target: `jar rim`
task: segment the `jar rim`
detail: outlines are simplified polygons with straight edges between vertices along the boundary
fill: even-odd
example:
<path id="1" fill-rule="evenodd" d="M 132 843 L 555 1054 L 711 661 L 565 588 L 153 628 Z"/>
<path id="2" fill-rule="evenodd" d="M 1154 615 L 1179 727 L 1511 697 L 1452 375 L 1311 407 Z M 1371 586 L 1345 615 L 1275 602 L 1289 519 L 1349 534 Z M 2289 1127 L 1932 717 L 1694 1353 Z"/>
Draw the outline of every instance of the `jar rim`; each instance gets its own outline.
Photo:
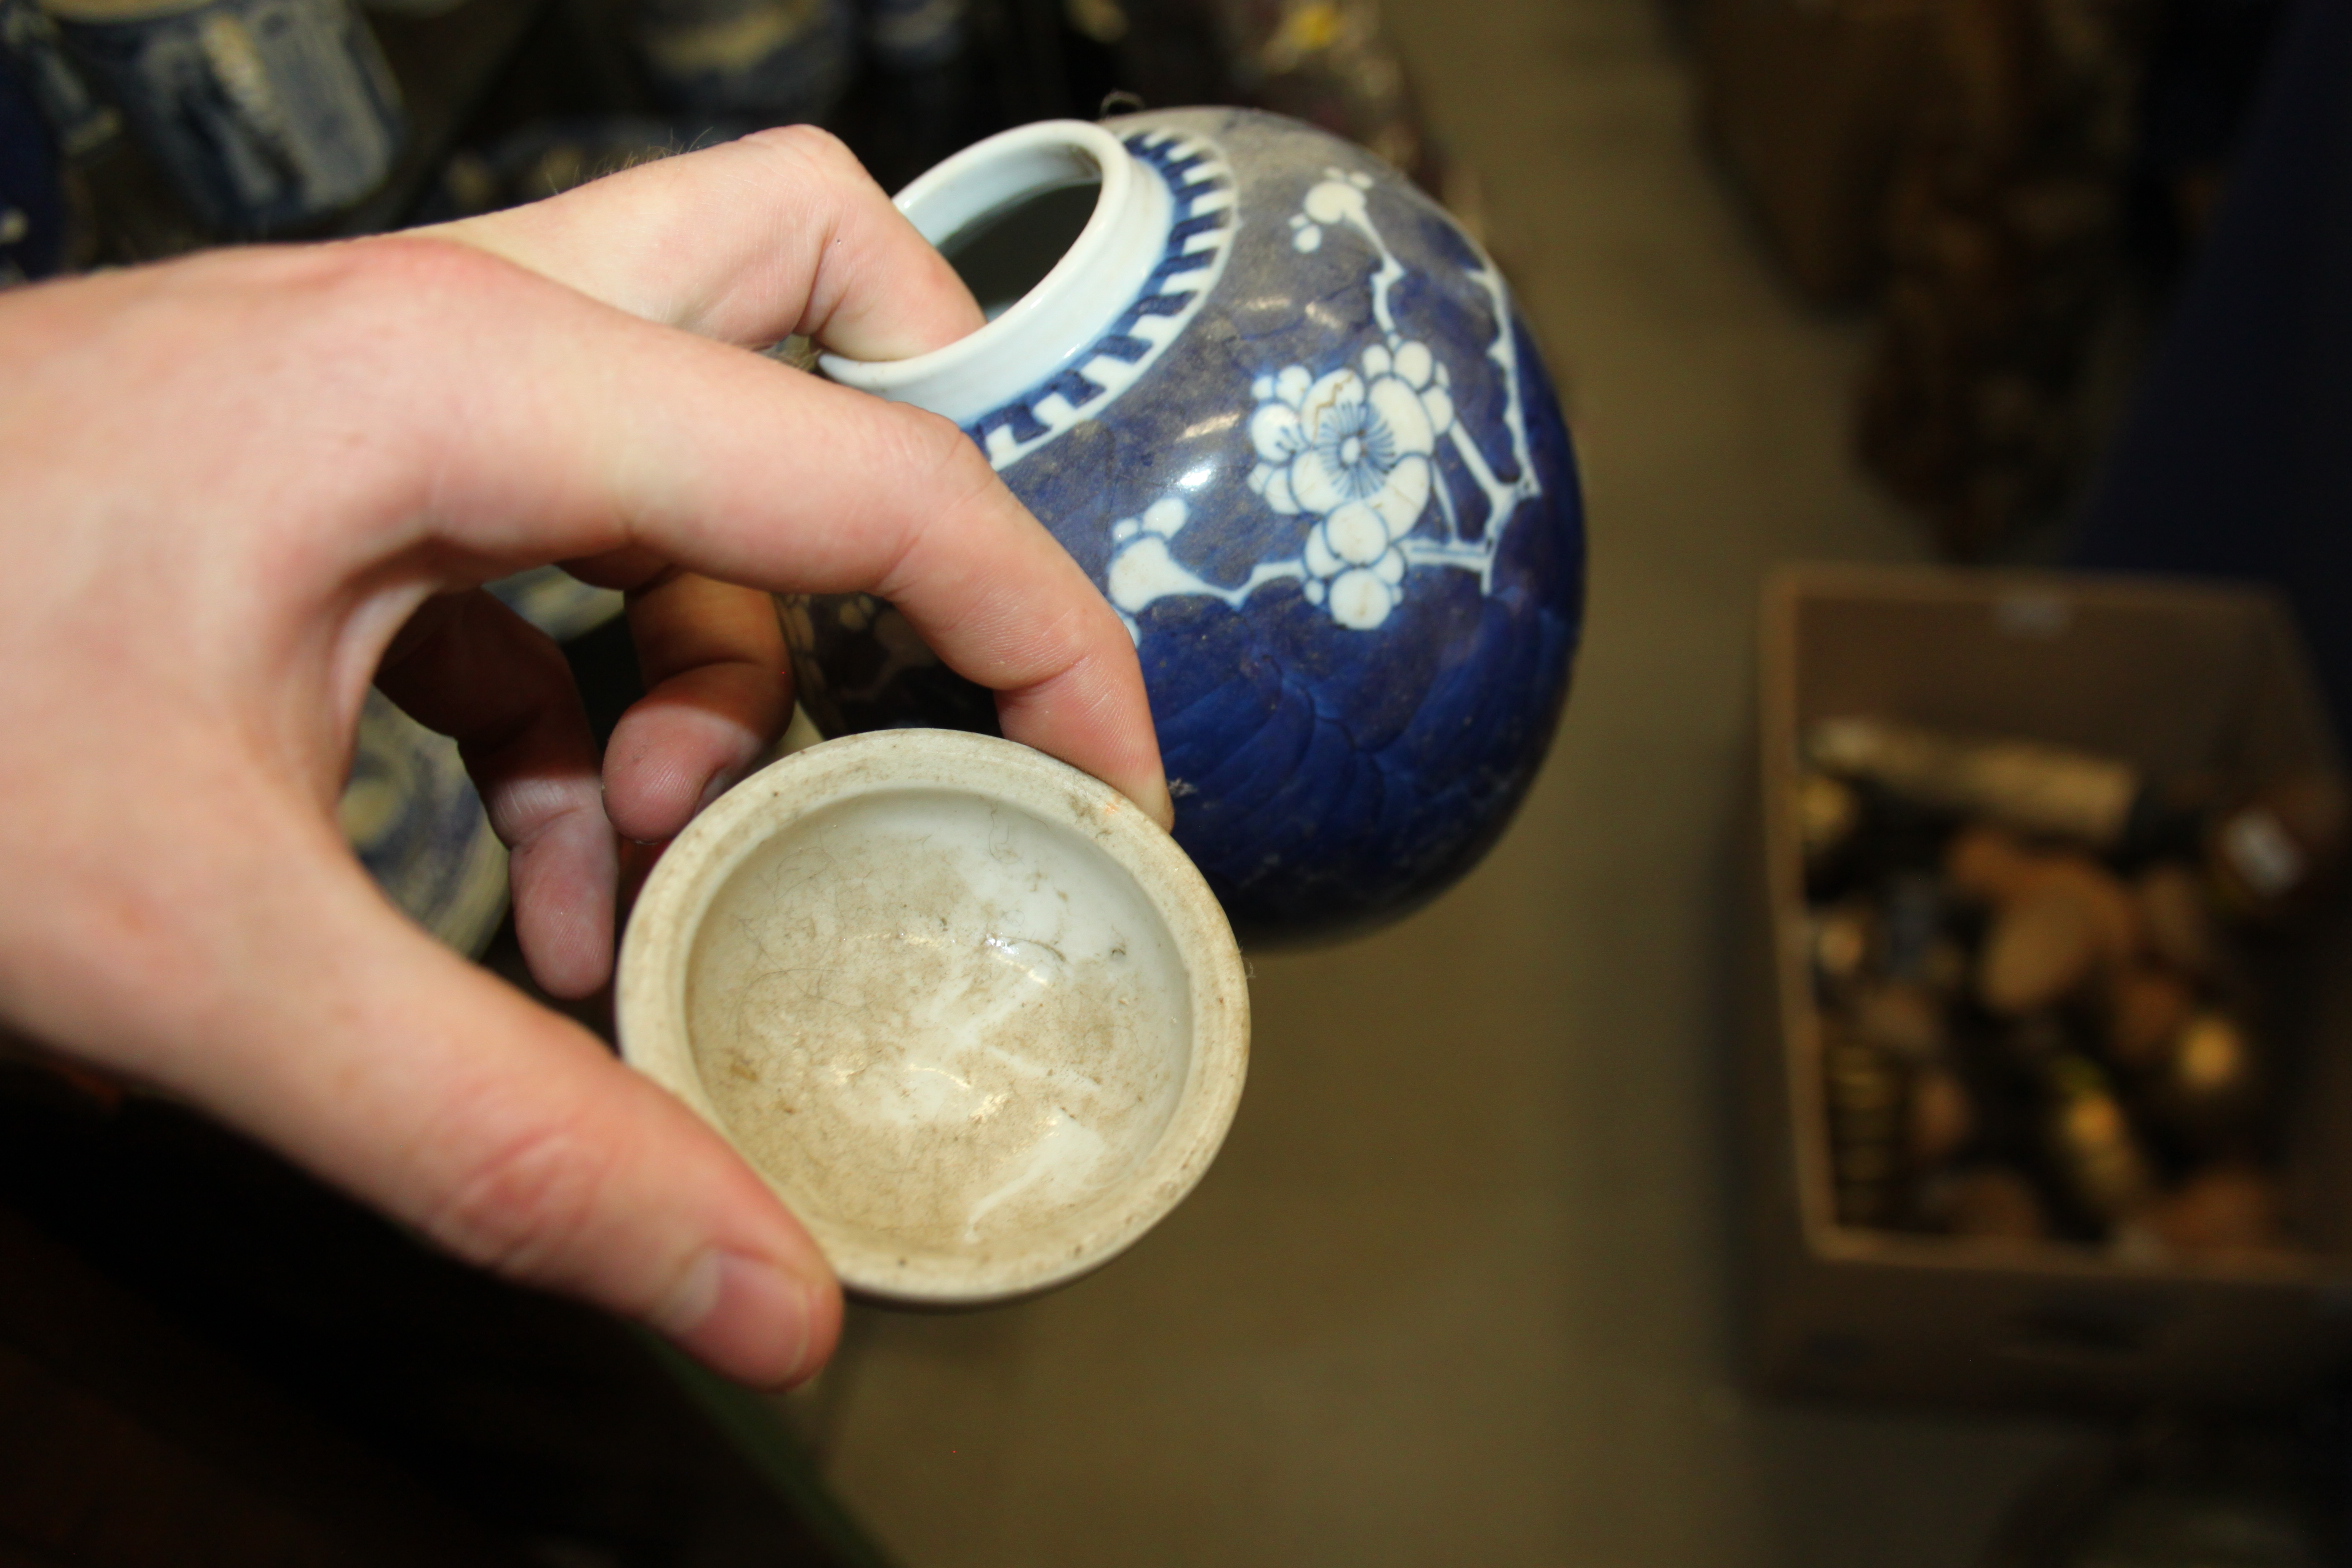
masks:
<path id="1" fill-rule="evenodd" d="M 1107 319 L 1128 303 L 1156 261 L 1163 238 L 1158 232 L 1138 234 L 1130 220 L 1164 195 L 1115 133 L 1090 122 L 1058 119 L 1017 127 L 965 148 L 909 183 L 894 201 L 927 241 L 937 247 L 1028 200 L 1093 180 L 1098 186 L 1094 208 L 1075 240 L 1048 271 L 997 317 L 958 341 L 907 359 L 868 362 L 826 352 L 818 362 L 828 379 L 891 399 L 915 404 L 964 423 L 1049 376 L 1094 339 Z"/>

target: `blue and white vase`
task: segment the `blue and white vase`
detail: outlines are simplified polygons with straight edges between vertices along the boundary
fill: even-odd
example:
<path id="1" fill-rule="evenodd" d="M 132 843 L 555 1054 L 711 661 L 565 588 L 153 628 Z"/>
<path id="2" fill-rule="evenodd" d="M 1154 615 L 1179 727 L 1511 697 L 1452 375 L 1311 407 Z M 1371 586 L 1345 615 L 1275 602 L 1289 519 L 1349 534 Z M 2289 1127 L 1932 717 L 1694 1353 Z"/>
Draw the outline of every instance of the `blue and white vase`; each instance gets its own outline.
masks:
<path id="1" fill-rule="evenodd" d="M 396 84 L 373 34 L 349 0 L 48 0 L 73 51 L 101 79 L 146 146 L 196 213 L 217 235 L 243 237 L 265 235 L 316 222 L 368 196 L 390 175 L 407 129 Z"/>
<path id="2" fill-rule="evenodd" d="M 507 909 L 508 860 L 487 819 L 454 740 L 426 729 L 377 691 L 370 690 L 360 718 L 351 769 L 338 808 L 349 845 L 388 898 L 440 940 L 468 956 L 478 956 L 496 930 Z"/>
<path id="3" fill-rule="evenodd" d="M 1338 936 L 1401 915 L 1455 882 L 1497 839 L 1544 758 L 1564 699 L 1581 624 L 1584 549 L 1579 491 L 1568 435 L 1536 347 L 1496 266 L 1442 210 L 1372 156 L 1298 121 L 1225 108 L 1026 126 L 967 149 L 909 186 L 898 203 L 960 269 L 994 319 L 965 341 L 894 364 L 823 359 L 830 378 L 954 418 L 1103 590 L 1136 638 L 1176 802 L 1177 833 L 1246 938 Z M 986 725 L 987 700 L 937 665 L 892 609 L 868 598 L 788 601 L 785 614 L 812 714 L 830 732 L 905 724 Z"/>

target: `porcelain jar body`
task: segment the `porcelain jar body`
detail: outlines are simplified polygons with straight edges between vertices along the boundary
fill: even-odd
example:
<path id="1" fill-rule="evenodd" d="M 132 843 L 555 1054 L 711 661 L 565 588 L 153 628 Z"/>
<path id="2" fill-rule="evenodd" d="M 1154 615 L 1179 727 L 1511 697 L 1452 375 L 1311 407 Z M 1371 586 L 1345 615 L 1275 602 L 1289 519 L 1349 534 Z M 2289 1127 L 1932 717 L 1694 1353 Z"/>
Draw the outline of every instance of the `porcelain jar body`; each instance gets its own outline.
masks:
<path id="1" fill-rule="evenodd" d="M 1496 267 L 1445 212 L 1372 156 L 1301 123 L 1252 111 L 1151 112 L 1090 126 L 1028 127 L 959 155 L 899 198 L 919 227 L 964 267 L 962 237 L 985 230 L 1007 177 L 958 179 L 1009 138 L 1067 136 L 1103 168 L 1092 218 L 1061 264 L 967 345 L 1013 327 L 1002 344 L 957 366 L 824 364 L 835 377 L 954 417 L 1107 595 L 1136 637 L 1177 809 L 1177 833 L 1245 937 L 1324 937 L 1394 918 L 1456 881 L 1498 837 L 1543 759 L 1565 695 L 1582 613 L 1582 510 L 1568 436 L 1538 352 Z M 811 710 L 826 729 L 989 722 L 986 699 L 933 664 L 901 620 L 875 601 L 832 599 L 787 606 Z M 1124 241 L 1097 232 L 1118 217 Z"/>

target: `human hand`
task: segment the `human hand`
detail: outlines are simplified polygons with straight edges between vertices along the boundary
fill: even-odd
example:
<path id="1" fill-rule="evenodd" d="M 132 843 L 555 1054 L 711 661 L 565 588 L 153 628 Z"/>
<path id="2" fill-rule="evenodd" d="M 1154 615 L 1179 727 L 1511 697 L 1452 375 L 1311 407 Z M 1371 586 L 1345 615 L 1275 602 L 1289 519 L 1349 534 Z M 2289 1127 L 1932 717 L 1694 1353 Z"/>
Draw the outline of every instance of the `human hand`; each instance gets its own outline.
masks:
<path id="1" fill-rule="evenodd" d="M 536 976 L 559 995 L 593 991 L 610 971 L 616 837 L 666 839 L 773 738 L 791 702 L 769 590 L 872 591 L 892 599 L 951 667 L 997 690 L 1005 732 L 1099 775 L 1167 821 L 1169 804 L 1133 647 L 1108 604 L 953 427 L 745 352 L 798 331 L 864 359 L 903 357 L 960 337 L 981 319 L 963 285 L 829 137 L 791 128 L 636 169 L 537 205 L 420 233 L 327 246 L 226 252 L 0 295 L 0 659 L 0 798 L 0 1020 L 64 1053 L 190 1098 L 469 1259 L 650 1321 L 715 1367 L 756 1384 L 792 1382 L 823 1364 L 839 1328 L 839 1292 L 805 1231 L 713 1132 L 583 1032 L 435 944 L 380 897 L 340 838 L 334 811 L 370 680 L 461 744 L 512 859 L 517 925 Z M 624 588 L 650 691 L 615 732 L 601 772 L 561 652 L 478 588 L 507 571 L 555 560 Z"/>

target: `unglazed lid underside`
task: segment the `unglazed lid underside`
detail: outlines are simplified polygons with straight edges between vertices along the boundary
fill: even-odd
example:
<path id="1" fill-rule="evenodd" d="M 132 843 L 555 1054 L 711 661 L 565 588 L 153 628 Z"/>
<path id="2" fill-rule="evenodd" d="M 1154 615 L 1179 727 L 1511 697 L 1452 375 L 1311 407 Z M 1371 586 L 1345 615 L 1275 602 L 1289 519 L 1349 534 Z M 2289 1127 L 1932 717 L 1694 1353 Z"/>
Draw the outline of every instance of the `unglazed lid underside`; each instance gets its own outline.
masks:
<path id="1" fill-rule="evenodd" d="M 805 1222 L 849 1287 L 874 1296 L 923 1303 L 979 1302 L 1026 1294 L 1073 1278 L 1121 1251 L 1179 1202 L 1213 1157 L 1236 1106 L 1247 1057 L 1247 999 L 1238 952 L 1213 896 L 1173 841 L 1120 794 L 1086 775 L 1012 742 L 954 732 L 901 729 L 825 743 L 779 762 L 729 791 L 670 847 L 638 903 L 622 952 L 618 1008 L 623 1054 L 721 1129 Z"/>

